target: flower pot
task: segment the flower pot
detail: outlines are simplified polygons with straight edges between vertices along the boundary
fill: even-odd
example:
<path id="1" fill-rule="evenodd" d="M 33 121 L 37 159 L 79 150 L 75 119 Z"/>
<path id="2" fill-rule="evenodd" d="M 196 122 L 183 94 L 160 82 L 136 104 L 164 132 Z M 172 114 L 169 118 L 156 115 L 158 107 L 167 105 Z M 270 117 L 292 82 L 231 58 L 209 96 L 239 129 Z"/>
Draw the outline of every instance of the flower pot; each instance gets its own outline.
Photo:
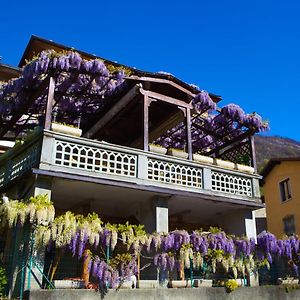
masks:
<path id="1" fill-rule="evenodd" d="M 198 154 L 193 154 L 193 160 L 201 163 L 209 164 L 213 164 L 214 162 L 214 158 L 211 157 Z"/>
<path id="2" fill-rule="evenodd" d="M 160 154 L 165 154 L 167 153 L 167 149 L 161 146 L 156 145 L 152 144 L 149 144 L 149 151 Z"/>
<path id="3" fill-rule="evenodd" d="M 191 286 L 190 281 L 189 282 L 185 280 L 173 280 L 169 282 L 169 287 L 174 288 L 188 288 L 186 287 Z"/>
<path id="4" fill-rule="evenodd" d="M 285 278 L 287 279 L 278 278 L 277 280 L 279 285 L 280 284 L 291 285 L 298 284 L 299 280 L 293 277 L 289 277 L 291 278 Z"/>
<path id="5" fill-rule="evenodd" d="M 169 154 L 175 157 L 186 159 L 188 158 L 188 153 L 184 151 L 175 149 L 168 149 L 168 154 Z"/>
<path id="6" fill-rule="evenodd" d="M 56 289 L 80 289 L 84 288 L 84 281 L 82 280 L 72 280 L 66 279 L 68 280 L 54 280 L 53 282 Z"/>
<path id="7" fill-rule="evenodd" d="M 157 288 L 159 287 L 159 283 L 158 280 L 139 280 L 138 285 L 139 288 L 142 289 Z"/>
<path id="8" fill-rule="evenodd" d="M 235 163 L 228 161 L 227 161 L 220 159 L 216 159 L 216 165 L 221 167 L 223 168 L 234 169 L 235 167 Z"/>
<path id="9" fill-rule="evenodd" d="M 253 167 L 245 165 L 240 164 L 236 164 L 236 166 L 237 170 L 250 173 L 254 173 L 255 171 Z"/>
<path id="10" fill-rule="evenodd" d="M 208 279 L 195 279 L 194 282 L 194 287 L 212 287 L 212 285 L 213 281 Z"/>
<path id="11" fill-rule="evenodd" d="M 82 133 L 82 130 L 78 128 L 69 126 L 67 125 L 56 123 L 52 123 L 51 126 L 51 130 L 55 132 L 61 133 L 74 136 L 80 137 Z"/>

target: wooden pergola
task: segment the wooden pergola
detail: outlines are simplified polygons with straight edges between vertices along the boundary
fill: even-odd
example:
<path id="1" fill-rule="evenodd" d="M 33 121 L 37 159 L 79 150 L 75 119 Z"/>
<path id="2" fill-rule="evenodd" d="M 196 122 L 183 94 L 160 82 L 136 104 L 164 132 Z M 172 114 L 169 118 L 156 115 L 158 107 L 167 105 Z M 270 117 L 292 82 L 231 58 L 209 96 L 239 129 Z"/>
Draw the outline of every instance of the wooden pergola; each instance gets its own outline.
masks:
<path id="1" fill-rule="evenodd" d="M 66 73 L 69 79 L 68 85 L 61 86 L 58 78 L 67 72 L 56 70 L 50 72 L 44 76 L 42 81 L 38 81 L 22 89 L 22 105 L 13 111 L 6 119 L 0 118 L 0 139 L 13 139 L 38 125 L 50 130 L 54 114 L 57 122 L 68 123 L 76 126 L 79 120 L 85 138 L 101 140 L 126 146 L 139 148 L 148 151 L 149 142 L 159 144 L 163 143 L 166 138 L 173 140 L 167 147 L 175 147 L 180 142 L 188 153 L 188 158 L 192 160 L 193 152 L 238 162 L 239 157 L 245 155 L 251 157 L 251 165 L 256 167 L 253 137 L 257 130 L 229 119 L 225 120 L 221 110 L 217 109 L 214 114 L 215 120 L 219 125 L 212 128 L 206 123 L 210 112 L 206 109 L 198 112 L 193 104 L 193 100 L 200 91 L 170 75 L 166 74 L 144 72 L 108 61 L 114 68 L 123 67 L 128 68 L 129 72 L 125 76 L 123 84 L 113 94 L 100 97 L 90 92 L 89 88 L 95 79 L 96 75 L 72 70 Z M 30 43 L 36 46 L 28 46 L 21 62 L 31 55 L 37 46 L 39 51 L 52 47 L 56 50 L 62 50 L 63 46 L 39 38 L 33 37 Z M 64 111 L 61 104 L 66 96 L 71 97 L 76 102 L 83 98 L 85 102 L 80 111 Z M 69 89 L 82 76 L 88 76 L 88 82 L 71 95 Z M 209 93 L 210 98 L 216 103 L 220 101 L 221 97 Z M 202 139 L 212 140 L 204 145 L 199 145 L 198 141 Z M 85 59 L 91 59 L 96 57 L 80 52 Z M 178 138 L 177 132 L 185 133 Z M 93 111 L 89 110 L 93 106 Z"/>

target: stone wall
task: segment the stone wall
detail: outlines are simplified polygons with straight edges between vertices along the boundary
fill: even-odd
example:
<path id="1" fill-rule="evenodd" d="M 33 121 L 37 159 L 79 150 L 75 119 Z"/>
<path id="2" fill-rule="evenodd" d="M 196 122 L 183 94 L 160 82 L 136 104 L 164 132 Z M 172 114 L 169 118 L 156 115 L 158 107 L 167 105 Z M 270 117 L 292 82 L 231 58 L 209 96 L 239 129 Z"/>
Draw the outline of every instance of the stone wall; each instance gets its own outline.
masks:
<path id="1" fill-rule="evenodd" d="M 300 299 L 300 290 L 293 290 L 287 293 L 282 286 L 274 286 L 270 287 L 242 287 L 229 294 L 226 292 L 224 288 L 207 288 L 171 289 L 146 289 L 124 290 L 126 289 L 115 291 L 111 290 L 102 298 L 99 292 L 91 290 L 66 290 L 37 290 L 30 293 L 29 300 L 55 300 L 59 299 L 68 300 L 97 300 L 101 299 L 108 300 L 153 300 L 157 299 L 162 300 L 212 300 L 220 299 L 225 300 L 269 300 L 267 299 L 276 300 L 296 300 Z"/>

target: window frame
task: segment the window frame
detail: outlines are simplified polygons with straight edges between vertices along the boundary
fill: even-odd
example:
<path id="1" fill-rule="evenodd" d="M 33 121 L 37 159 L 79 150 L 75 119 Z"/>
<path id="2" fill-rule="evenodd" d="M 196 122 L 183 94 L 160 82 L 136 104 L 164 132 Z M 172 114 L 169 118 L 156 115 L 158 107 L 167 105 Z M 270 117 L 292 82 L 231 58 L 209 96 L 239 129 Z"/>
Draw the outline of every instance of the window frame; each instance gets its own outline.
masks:
<path id="1" fill-rule="evenodd" d="M 292 199 L 291 181 L 289 177 L 287 177 L 279 182 L 279 191 L 280 201 L 281 203 L 285 203 L 290 200 Z"/>
<path id="2" fill-rule="evenodd" d="M 289 214 L 291 215 L 285 215 L 287 216 L 283 217 L 282 221 L 283 225 L 283 230 L 284 234 L 288 235 L 286 236 L 291 236 L 296 234 L 296 219 L 294 214 Z M 293 228 L 292 233 L 288 233 L 286 229 L 286 223 L 284 222 L 289 221 L 291 222 L 292 219 L 293 224 Z"/>

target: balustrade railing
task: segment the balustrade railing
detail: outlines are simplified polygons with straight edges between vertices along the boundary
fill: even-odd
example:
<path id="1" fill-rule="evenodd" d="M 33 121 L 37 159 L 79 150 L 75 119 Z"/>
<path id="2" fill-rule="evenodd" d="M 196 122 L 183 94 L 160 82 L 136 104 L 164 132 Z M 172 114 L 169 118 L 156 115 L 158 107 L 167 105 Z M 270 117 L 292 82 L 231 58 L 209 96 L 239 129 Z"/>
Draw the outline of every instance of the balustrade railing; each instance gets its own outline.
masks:
<path id="1" fill-rule="evenodd" d="M 0 166 L 0 187 L 4 186 L 8 181 L 13 180 L 31 168 L 36 162 L 40 160 L 40 169 L 57 170 L 84 176 L 88 173 L 91 176 L 105 178 L 107 175 L 111 179 L 123 180 L 142 184 L 153 185 L 175 189 L 179 188 L 199 192 L 209 191 L 209 193 L 234 195 L 236 197 L 259 198 L 258 180 L 258 176 L 254 174 L 244 173 L 240 171 L 230 170 L 213 165 L 205 164 L 165 155 L 157 154 L 127 147 L 119 146 L 101 142 L 54 133 L 50 131 L 45 131 L 43 137 L 43 144 L 41 154 L 39 156 L 39 144 L 37 143 L 27 148 L 16 156 L 8 160 L 5 165 Z"/>
<path id="2" fill-rule="evenodd" d="M 21 176 L 28 171 L 34 166 L 38 164 L 40 153 L 40 142 L 36 142 L 29 146 L 24 144 L 24 151 L 19 151 L 22 149 L 18 149 L 17 154 L 12 151 L 12 155 L 7 155 L 7 159 L 2 164 L 0 168 L 0 188 L 5 185 L 11 182 L 15 179 Z"/>

